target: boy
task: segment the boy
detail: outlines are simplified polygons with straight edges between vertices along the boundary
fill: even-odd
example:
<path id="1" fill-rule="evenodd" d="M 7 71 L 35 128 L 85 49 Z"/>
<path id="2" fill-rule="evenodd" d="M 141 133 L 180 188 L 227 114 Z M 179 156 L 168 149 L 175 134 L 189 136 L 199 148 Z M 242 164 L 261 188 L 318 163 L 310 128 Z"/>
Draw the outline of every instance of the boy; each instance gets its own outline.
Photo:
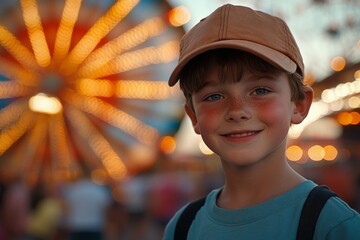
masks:
<path id="1" fill-rule="evenodd" d="M 311 88 L 303 84 L 304 66 L 300 52 L 292 35 L 286 24 L 276 17 L 244 7 L 227 4 L 219 8 L 199 23 L 182 38 L 179 62 L 170 77 L 169 85 L 174 86 L 178 80 L 186 99 L 185 109 L 192 122 L 195 132 L 200 135 L 211 150 L 219 156 L 225 173 L 225 185 L 220 189 L 215 189 L 207 195 L 205 203 L 197 212 L 186 235 L 188 239 L 295 239 L 302 208 L 307 197 L 316 184 L 295 172 L 288 164 L 285 155 L 287 136 L 290 125 L 301 123 L 307 115 L 312 101 L 313 93 Z M 328 199 L 317 221 L 314 239 L 360 239 L 360 215 L 336 196 Z M 184 209 L 183 207 L 167 225 L 164 236 L 165 240 L 174 239 L 177 222 Z"/>

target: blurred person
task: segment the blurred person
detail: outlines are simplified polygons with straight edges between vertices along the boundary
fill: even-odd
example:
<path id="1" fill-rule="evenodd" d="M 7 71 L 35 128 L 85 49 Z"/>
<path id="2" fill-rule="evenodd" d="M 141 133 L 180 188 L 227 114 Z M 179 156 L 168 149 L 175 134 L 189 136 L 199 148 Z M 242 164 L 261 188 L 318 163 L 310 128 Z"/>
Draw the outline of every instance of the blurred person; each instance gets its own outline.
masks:
<path id="1" fill-rule="evenodd" d="M 150 177 L 146 175 L 138 175 L 138 176 L 124 180 L 121 184 L 120 188 L 121 194 L 121 199 L 120 199 L 117 207 L 120 215 L 116 216 L 118 220 L 122 220 L 118 224 L 118 230 L 115 234 L 113 233 L 110 239 L 119 240 L 117 239 L 136 240 L 150 240 L 161 239 L 163 232 L 163 227 L 160 227 L 158 223 L 154 218 L 149 207 L 149 202 L 151 202 L 149 194 L 149 189 L 152 182 Z"/>
<path id="2" fill-rule="evenodd" d="M 300 51 L 286 23 L 277 17 L 245 7 L 227 4 L 220 7 L 185 34 L 181 41 L 179 62 L 170 76 L 169 85 L 173 87 L 178 81 L 186 99 L 185 110 L 191 121 L 195 132 L 200 135 L 209 148 L 219 156 L 224 171 L 225 181 L 223 186 L 210 192 L 202 201 L 193 203 L 179 210 L 165 228 L 164 240 L 179 239 L 198 239 L 294 239 L 304 234 L 313 234 L 314 239 L 360 239 L 360 215 L 340 198 L 325 188 L 318 187 L 316 183 L 305 178 L 290 167 L 285 155 L 288 131 L 292 124 L 299 124 L 306 118 L 313 99 L 313 90 L 304 84 L 304 66 Z M 307 203 L 308 196 L 315 201 L 309 210 L 317 205 L 328 192 L 331 196 L 325 203 L 318 216 L 301 218 L 303 206 Z M 308 228 L 297 228 L 303 220 L 314 221 L 314 233 Z"/>
<path id="3" fill-rule="evenodd" d="M 66 211 L 64 218 L 66 226 L 69 232 L 69 240 L 99 240 L 104 239 L 105 234 L 106 212 L 112 201 L 110 193 L 106 187 L 95 183 L 90 178 L 83 178 L 65 186 L 63 193 L 64 200 Z"/>
<path id="4" fill-rule="evenodd" d="M 1 184 L 0 191 L 0 240 L 22 240 L 26 239 L 27 231 L 27 227 L 30 208 L 30 200 L 29 191 L 27 187 L 21 183 L 17 182 L 15 183 L 5 184 Z"/>
<path id="5" fill-rule="evenodd" d="M 189 176 L 187 179 L 181 179 L 179 175 L 174 170 L 168 172 L 164 170 L 155 176 L 154 176 L 149 187 L 148 198 L 148 207 L 151 214 L 159 225 L 163 228 L 165 227 L 167 223 L 179 208 L 189 199 L 190 191 L 193 186 L 189 184 L 184 188 L 184 184 L 191 180 Z"/>
<path id="6" fill-rule="evenodd" d="M 55 239 L 59 226 L 63 212 L 63 203 L 59 195 L 59 191 L 58 187 L 54 185 L 49 185 L 45 186 L 41 185 L 35 188 L 33 192 L 33 204 L 31 213 L 29 221 L 29 225 L 28 229 L 29 239 L 34 240 L 48 240 Z"/>
<path id="7" fill-rule="evenodd" d="M 105 228 L 106 236 L 105 240 L 116 240 L 121 239 L 120 237 L 121 235 L 124 231 L 129 223 L 129 218 L 128 213 L 125 206 L 121 203 L 118 201 L 114 199 L 111 204 L 109 208 L 107 209 L 106 220 L 106 230 Z"/>

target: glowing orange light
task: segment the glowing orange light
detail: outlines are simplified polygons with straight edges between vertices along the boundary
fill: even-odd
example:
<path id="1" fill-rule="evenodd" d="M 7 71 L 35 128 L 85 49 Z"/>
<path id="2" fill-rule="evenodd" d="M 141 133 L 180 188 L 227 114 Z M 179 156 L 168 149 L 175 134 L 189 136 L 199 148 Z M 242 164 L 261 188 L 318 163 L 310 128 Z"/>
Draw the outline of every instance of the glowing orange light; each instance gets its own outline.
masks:
<path id="1" fill-rule="evenodd" d="M 343 112 L 339 114 L 338 114 L 337 118 L 338 122 L 342 125 L 356 125 L 360 123 L 360 114 L 357 112 Z"/>
<path id="2" fill-rule="evenodd" d="M 300 160 L 301 159 L 303 155 L 303 151 L 299 146 L 293 145 L 294 146 L 289 146 L 286 151 L 286 155 L 289 160 L 291 161 L 295 161 L 295 162 Z"/>
<path id="3" fill-rule="evenodd" d="M 160 147 L 161 151 L 165 153 L 165 154 L 169 154 L 174 152 L 176 147 L 176 142 L 174 138 L 170 136 L 166 136 L 162 138 L 160 142 Z"/>
<path id="4" fill-rule="evenodd" d="M 190 21 L 191 17 L 190 13 L 189 12 L 186 7 L 182 6 L 177 6 L 169 11 L 169 20 L 170 24 L 176 27 L 182 26 L 183 25 Z"/>
<path id="5" fill-rule="evenodd" d="M 358 71 L 355 71 L 354 76 L 355 79 L 360 79 L 360 70 L 356 70 Z"/>
<path id="6" fill-rule="evenodd" d="M 338 154 L 338 153 L 337 149 L 333 146 L 332 145 L 328 145 L 324 147 L 325 154 L 324 155 L 324 160 L 331 161 L 335 160 Z"/>
<path id="7" fill-rule="evenodd" d="M 320 161 L 324 158 L 325 154 L 325 152 L 324 148 L 319 145 L 315 145 L 311 147 L 308 150 L 308 155 L 311 160 L 316 161 Z"/>
<path id="8" fill-rule="evenodd" d="M 342 57 L 336 57 L 331 60 L 331 68 L 335 71 L 339 71 L 343 70 L 346 64 L 346 60 Z"/>

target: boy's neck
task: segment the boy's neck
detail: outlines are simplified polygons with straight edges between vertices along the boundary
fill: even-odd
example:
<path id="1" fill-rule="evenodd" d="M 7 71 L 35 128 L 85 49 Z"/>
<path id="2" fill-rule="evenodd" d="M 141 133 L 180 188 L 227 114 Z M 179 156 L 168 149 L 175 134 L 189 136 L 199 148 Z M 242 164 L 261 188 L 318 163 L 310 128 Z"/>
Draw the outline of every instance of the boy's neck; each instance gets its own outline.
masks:
<path id="1" fill-rule="evenodd" d="M 227 209 L 238 209 L 253 206 L 269 200 L 290 190 L 305 181 L 306 179 L 293 170 L 287 163 L 279 166 L 275 169 L 251 169 L 226 172 L 226 182 L 222 191 L 218 198 L 217 203 L 219 207 Z"/>

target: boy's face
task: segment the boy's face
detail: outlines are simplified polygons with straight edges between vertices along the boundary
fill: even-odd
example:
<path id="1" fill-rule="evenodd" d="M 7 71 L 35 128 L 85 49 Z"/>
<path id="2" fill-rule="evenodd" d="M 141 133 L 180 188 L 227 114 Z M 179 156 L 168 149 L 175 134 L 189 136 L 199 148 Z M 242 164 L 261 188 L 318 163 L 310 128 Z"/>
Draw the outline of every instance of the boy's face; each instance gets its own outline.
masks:
<path id="1" fill-rule="evenodd" d="M 300 123 L 306 116 L 312 100 L 308 99 L 298 103 L 291 102 L 291 93 L 287 75 L 283 73 L 275 75 L 255 75 L 250 72 L 245 70 L 240 81 L 233 83 L 224 82 L 218 78 L 218 69 L 215 63 L 213 64 L 207 74 L 206 82 L 205 86 L 197 92 L 192 94 L 193 110 L 187 106 L 186 111 L 192 121 L 196 133 L 201 134 L 204 141 L 212 151 L 219 155 L 222 160 L 239 165 L 249 165 L 271 156 L 285 158 L 286 137 L 291 123 Z"/>

